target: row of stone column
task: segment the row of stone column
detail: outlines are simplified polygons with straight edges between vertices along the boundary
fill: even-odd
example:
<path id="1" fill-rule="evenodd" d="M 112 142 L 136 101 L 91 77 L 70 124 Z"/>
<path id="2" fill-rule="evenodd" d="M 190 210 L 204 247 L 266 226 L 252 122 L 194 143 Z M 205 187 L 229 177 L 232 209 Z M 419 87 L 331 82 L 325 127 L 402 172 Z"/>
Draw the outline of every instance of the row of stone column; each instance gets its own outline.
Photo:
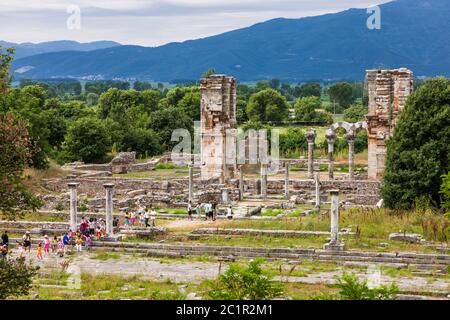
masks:
<path id="1" fill-rule="evenodd" d="M 107 236 L 113 236 L 114 232 L 113 227 L 113 208 L 114 184 L 110 183 L 107 183 L 103 185 L 105 189 L 106 193 L 105 199 L 106 201 L 105 209 L 106 211 L 106 232 Z M 70 231 L 77 231 L 77 188 L 80 183 L 71 182 L 73 183 L 68 183 L 69 190 L 70 196 Z"/>
<path id="2" fill-rule="evenodd" d="M 334 179 L 334 145 L 336 141 L 336 134 L 334 129 L 328 129 L 326 133 L 326 137 L 328 145 L 328 171 L 329 179 Z M 316 136 L 316 131 L 313 129 L 311 129 L 306 132 L 306 138 L 308 142 L 308 178 L 313 180 L 314 176 L 314 147 Z M 348 141 L 349 151 L 348 159 L 349 165 L 349 179 L 352 180 L 354 179 L 354 148 L 356 136 L 354 131 L 349 131 L 346 135 L 347 143 Z"/>

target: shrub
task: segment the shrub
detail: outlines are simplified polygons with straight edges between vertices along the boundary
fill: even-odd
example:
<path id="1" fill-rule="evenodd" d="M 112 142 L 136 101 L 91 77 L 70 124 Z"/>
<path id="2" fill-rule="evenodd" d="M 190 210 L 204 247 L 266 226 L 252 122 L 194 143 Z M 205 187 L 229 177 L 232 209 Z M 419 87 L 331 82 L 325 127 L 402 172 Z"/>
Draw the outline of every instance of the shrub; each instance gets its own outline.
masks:
<path id="1" fill-rule="evenodd" d="M 389 286 L 381 286 L 373 288 L 369 288 L 366 281 L 360 281 L 355 274 L 349 274 L 344 272 L 341 278 L 337 279 L 336 287 L 340 289 L 339 295 L 342 299 L 349 300 L 395 300 L 399 290 L 397 286 L 394 283 Z"/>
<path id="2" fill-rule="evenodd" d="M 23 295 L 27 295 L 31 286 L 32 281 L 32 277 L 35 276 L 39 267 L 35 267 L 25 262 L 25 258 L 10 259 L 4 258 L 0 258 L 0 300 L 3 300 L 9 297 L 14 297 Z"/>
<path id="3" fill-rule="evenodd" d="M 224 274 L 219 276 L 216 280 L 210 281 L 211 289 L 208 294 L 212 299 L 225 300 L 261 300 L 272 299 L 280 296 L 283 292 L 281 286 L 272 280 L 270 275 L 265 272 L 261 269 L 261 264 L 265 261 L 259 258 L 250 262 L 247 268 L 243 268 L 234 263 L 230 264 L 229 268 Z"/>

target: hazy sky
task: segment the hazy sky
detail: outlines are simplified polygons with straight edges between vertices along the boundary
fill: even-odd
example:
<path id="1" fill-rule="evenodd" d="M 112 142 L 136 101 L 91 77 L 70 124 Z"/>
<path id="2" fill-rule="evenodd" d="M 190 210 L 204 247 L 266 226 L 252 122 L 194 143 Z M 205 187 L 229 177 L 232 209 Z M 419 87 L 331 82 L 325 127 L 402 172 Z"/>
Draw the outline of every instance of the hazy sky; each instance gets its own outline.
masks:
<path id="1" fill-rule="evenodd" d="M 113 40 L 125 44 L 136 44 L 148 46 L 154 46 L 176 41 L 200 38 L 244 27 L 277 17 L 296 18 L 340 11 L 350 8 L 366 8 L 379 3 L 388 2 L 388 0 L 0 0 L 0 39 L 12 42 L 38 42 L 67 39 L 83 42 L 99 40 Z M 80 29 L 69 29 L 66 22 L 74 11 L 67 11 L 75 5 L 80 9 Z"/>

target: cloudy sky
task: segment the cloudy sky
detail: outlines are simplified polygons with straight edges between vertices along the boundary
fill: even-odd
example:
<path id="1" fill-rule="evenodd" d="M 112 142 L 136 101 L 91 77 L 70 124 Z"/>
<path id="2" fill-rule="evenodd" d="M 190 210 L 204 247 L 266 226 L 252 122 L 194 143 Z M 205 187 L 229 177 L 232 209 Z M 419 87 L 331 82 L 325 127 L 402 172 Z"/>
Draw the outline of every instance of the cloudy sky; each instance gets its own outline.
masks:
<path id="1" fill-rule="evenodd" d="M 113 40 L 125 44 L 136 44 L 148 46 L 154 46 L 176 41 L 200 38 L 252 25 L 252 24 L 279 17 L 296 18 L 340 11 L 350 8 L 366 8 L 379 3 L 388 2 L 388 0 L 0 0 L 0 39 L 12 42 L 38 42 L 67 39 L 85 42 L 100 40 Z M 77 28 L 76 11 L 78 7 L 80 11 L 80 29 Z"/>

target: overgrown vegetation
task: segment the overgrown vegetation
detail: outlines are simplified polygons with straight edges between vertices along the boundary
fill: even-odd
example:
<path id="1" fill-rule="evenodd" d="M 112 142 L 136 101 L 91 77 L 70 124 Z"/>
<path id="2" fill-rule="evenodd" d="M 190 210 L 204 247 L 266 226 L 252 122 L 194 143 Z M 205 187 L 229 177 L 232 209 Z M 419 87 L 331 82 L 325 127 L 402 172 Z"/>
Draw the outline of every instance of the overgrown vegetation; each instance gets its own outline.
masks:
<path id="1" fill-rule="evenodd" d="M 416 198 L 427 197 L 434 206 L 438 207 L 441 202 L 440 186 L 443 182 L 442 176 L 450 171 L 450 80 L 441 78 L 426 81 L 418 90 L 411 95 L 407 102 L 404 110 L 394 131 L 393 137 L 388 140 L 387 147 L 387 156 L 384 182 L 381 192 L 387 207 L 394 209 L 410 209 L 413 205 Z"/>
<path id="2" fill-rule="evenodd" d="M 255 259 L 248 264 L 248 267 L 242 267 L 234 263 L 229 265 L 229 267 L 227 271 L 216 279 L 209 282 L 210 289 L 208 293 L 209 297 L 213 299 L 224 300 L 266 300 L 275 298 L 281 296 L 283 292 L 282 287 L 271 279 L 272 278 L 270 274 L 262 270 L 261 265 L 264 261 L 263 259 Z"/>
<path id="3" fill-rule="evenodd" d="M 0 300 L 7 299 L 5 298 L 27 295 L 31 287 L 32 281 L 33 276 L 35 276 L 39 267 L 33 266 L 25 261 L 25 258 L 10 259 L 4 258 L 0 258 Z"/>
<path id="4" fill-rule="evenodd" d="M 361 281 L 355 274 L 343 273 L 342 277 L 338 278 L 336 285 L 336 287 L 340 289 L 339 296 L 341 299 L 348 300 L 395 300 L 399 290 L 397 286 L 394 283 L 389 286 L 384 286 L 384 285 L 373 288 L 369 288 L 367 280 Z"/>

